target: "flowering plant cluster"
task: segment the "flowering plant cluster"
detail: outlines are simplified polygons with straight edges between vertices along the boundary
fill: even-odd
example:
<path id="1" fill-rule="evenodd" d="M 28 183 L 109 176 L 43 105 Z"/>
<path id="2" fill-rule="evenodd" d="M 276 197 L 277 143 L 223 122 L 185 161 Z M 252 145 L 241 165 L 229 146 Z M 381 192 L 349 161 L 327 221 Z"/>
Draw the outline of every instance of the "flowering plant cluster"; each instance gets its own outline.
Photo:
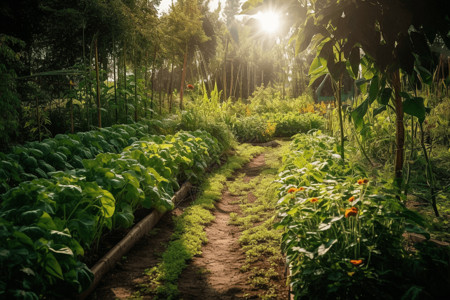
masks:
<path id="1" fill-rule="evenodd" d="M 284 231 L 282 245 L 290 271 L 290 282 L 296 298 L 321 299 L 359 299 L 370 298 L 391 299 L 400 298 L 409 293 L 412 285 L 398 285 L 407 277 L 394 268 L 405 263 L 406 254 L 402 244 L 404 230 L 426 225 L 420 217 L 402 205 L 388 185 L 377 185 L 376 179 L 368 179 L 362 168 L 347 162 L 343 163 L 340 156 L 334 151 L 335 140 L 316 131 L 311 135 L 302 134 L 294 136 L 291 145 L 291 150 L 284 158 L 284 165 L 279 175 L 279 181 L 282 185 L 279 191 L 279 221 L 276 226 Z"/>

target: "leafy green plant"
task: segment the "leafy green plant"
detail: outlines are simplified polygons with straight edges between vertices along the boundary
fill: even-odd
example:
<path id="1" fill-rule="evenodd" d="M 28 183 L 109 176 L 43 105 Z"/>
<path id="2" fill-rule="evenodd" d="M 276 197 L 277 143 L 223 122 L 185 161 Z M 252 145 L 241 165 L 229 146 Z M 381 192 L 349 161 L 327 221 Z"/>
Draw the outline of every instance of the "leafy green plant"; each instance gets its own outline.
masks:
<path id="1" fill-rule="evenodd" d="M 58 297 L 70 290 L 77 293 L 88 287 L 93 275 L 80 260 L 86 248 L 95 247 L 104 231 L 120 227 L 129 227 L 133 224 L 135 208 L 143 207 L 167 210 L 172 208 L 171 198 L 178 187 L 178 180 L 196 180 L 204 174 L 208 165 L 218 158 L 222 150 L 215 139 L 205 132 L 198 131 L 192 133 L 180 132 L 172 136 L 151 136 L 134 142 L 119 154 L 111 153 L 100 153 L 93 159 L 86 159 L 82 161 L 84 168 L 69 172 L 55 171 L 49 173 L 46 177 L 24 182 L 1 196 L 0 211 L 0 267 L 5 270 L 0 277 L 0 295 L 8 297 L 23 297 L 33 299 L 52 296 Z M 103 149 L 101 139 L 91 145 L 96 150 Z M 61 156 L 56 152 L 48 152 L 48 156 Z M 67 142 L 67 138 L 51 140 L 55 143 L 59 140 Z M 29 164 L 38 163 L 29 156 Z M 134 141 L 132 135 L 129 140 Z"/>
<path id="2" fill-rule="evenodd" d="M 340 157 L 334 148 L 335 140 L 318 132 L 311 136 L 305 135 L 296 135 L 291 145 L 291 153 L 284 158 L 284 165 L 278 179 L 284 185 L 280 188 L 279 211 L 280 220 L 276 228 L 285 229 L 282 242 L 291 273 L 290 280 L 294 289 L 296 298 L 306 296 L 312 299 L 337 298 L 343 299 L 352 298 L 376 297 L 396 299 L 407 294 L 413 278 L 409 277 L 411 270 L 408 266 L 409 260 L 402 244 L 402 235 L 406 230 L 430 236 L 423 228 L 428 225 L 421 216 L 405 208 L 395 197 L 395 190 L 390 183 L 377 182 L 373 179 L 366 179 L 364 170 L 356 165 L 344 164 L 340 163 Z M 441 291 L 425 288 L 427 293 L 438 296 Z M 421 287 L 430 286 L 423 277 Z M 412 255 L 410 259 L 420 261 L 420 257 Z"/>
<path id="3" fill-rule="evenodd" d="M 289 113 L 264 114 L 265 118 L 271 123 L 276 125 L 276 127 L 274 135 L 281 137 L 290 137 L 296 134 L 301 133 L 305 133 L 311 130 L 316 129 L 323 129 L 325 121 L 323 117 L 313 113 L 307 113 L 301 114 L 294 112 L 287 112 Z"/>
<path id="4" fill-rule="evenodd" d="M 58 170 L 64 171 L 79 168 L 83 168 L 83 159 L 91 159 L 101 153 L 119 153 L 127 146 L 139 139 L 144 137 L 153 132 L 159 132 L 159 123 L 152 121 L 147 121 L 141 125 L 141 123 L 126 125 L 113 125 L 112 127 L 86 132 L 80 132 L 76 134 L 60 134 L 51 139 L 47 139 L 41 142 L 29 142 L 22 146 L 14 146 L 9 154 L 0 154 L 1 159 L 0 164 L 0 193 L 5 192 L 12 187 L 23 181 L 30 180 L 37 178 L 49 178 L 51 172 Z"/>

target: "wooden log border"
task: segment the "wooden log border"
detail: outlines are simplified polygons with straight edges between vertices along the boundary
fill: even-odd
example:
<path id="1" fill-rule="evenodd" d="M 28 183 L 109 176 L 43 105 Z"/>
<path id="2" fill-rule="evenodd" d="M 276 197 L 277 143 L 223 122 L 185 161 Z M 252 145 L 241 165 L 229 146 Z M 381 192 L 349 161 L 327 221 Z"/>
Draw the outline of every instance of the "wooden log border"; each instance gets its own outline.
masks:
<path id="1" fill-rule="evenodd" d="M 94 279 L 89 288 L 77 297 L 77 299 L 83 300 L 91 294 L 100 282 L 103 276 L 112 269 L 113 269 L 115 265 L 136 243 L 138 241 L 154 227 L 165 213 L 160 212 L 154 209 L 153 211 L 132 228 L 128 234 L 95 264 L 91 269 L 94 275 Z M 171 199 L 174 204 L 175 205 L 185 198 L 192 187 L 191 182 L 185 182 Z"/>

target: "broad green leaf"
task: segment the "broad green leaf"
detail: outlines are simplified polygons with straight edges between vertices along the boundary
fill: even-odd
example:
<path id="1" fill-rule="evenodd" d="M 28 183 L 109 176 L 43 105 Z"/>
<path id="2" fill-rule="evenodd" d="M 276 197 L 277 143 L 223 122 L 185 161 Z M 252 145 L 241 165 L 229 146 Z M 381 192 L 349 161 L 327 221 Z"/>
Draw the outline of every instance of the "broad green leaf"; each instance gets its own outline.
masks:
<path id="1" fill-rule="evenodd" d="M 390 88 L 384 88 L 381 93 L 380 97 L 378 99 L 379 104 L 383 105 L 387 105 L 388 104 L 390 99 L 392 95 L 392 89 Z"/>
<path id="2" fill-rule="evenodd" d="M 311 86 L 316 80 L 322 76 L 327 74 L 328 73 L 326 61 L 325 59 L 318 56 L 316 56 L 311 65 L 309 71 L 310 79 L 309 86 Z"/>
<path id="3" fill-rule="evenodd" d="M 61 267 L 54 255 L 51 253 L 47 253 L 45 257 L 44 264 L 45 271 L 51 275 L 58 278 L 62 280 L 64 280 Z"/>
<path id="4" fill-rule="evenodd" d="M 385 105 L 383 106 L 382 106 L 373 110 L 373 115 L 374 117 L 379 114 L 386 110 L 387 108 L 387 106 Z"/>
<path id="5" fill-rule="evenodd" d="M 356 78 L 358 77 L 360 61 L 360 51 L 359 47 L 353 47 L 351 51 L 348 59 L 350 63 L 352 72 L 353 72 L 353 78 L 357 79 Z"/>
<path id="6" fill-rule="evenodd" d="M 363 119 L 368 110 L 369 104 L 369 98 L 366 98 L 356 109 L 351 112 L 351 116 L 354 122 L 355 126 L 357 130 L 361 130 L 363 126 Z"/>
<path id="7" fill-rule="evenodd" d="M 336 239 L 331 239 L 331 240 L 326 243 L 327 244 L 322 244 L 318 247 L 317 252 L 318 256 L 322 256 L 326 254 L 338 240 Z"/>
<path id="8" fill-rule="evenodd" d="M 13 236 L 17 238 L 18 240 L 24 244 L 26 244 L 30 246 L 33 246 L 33 242 L 31 238 L 26 235 L 25 233 L 18 231 L 14 231 Z"/>
<path id="9" fill-rule="evenodd" d="M 338 62 L 335 64 L 329 65 L 331 64 L 327 64 L 328 69 L 334 80 L 337 81 L 340 79 L 342 74 L 344 74 L 345 69 L 346 71 L 346 66 L 345 62 L 341 62 L 343 61 L 339 62 Z"/>
<path id="10" fill-rule="evenodd" d="M 368 98 L 370 102 L 370 105 L 376 98 L 378 93 L 379 87 L 379 78 L 378 76 L 374 76 L 371 81 L 369 91 L 369 96 Z"/>
<path id="11" fill-rule="evenodd" d="M 305 256 L 306 256 L 311 259 L 314 259 L 314 253 L 311 252 L 306 250 L 306 249 L 299 247 L 292 247 L 292 249 L 290 250 L 305 254 Z"/>
<path id="12" fill-rule="evenodd" d="M 403 103 L 403 109 L 405 113 L 413 116 L 417 117 L 420 123 L 421 123 L 425 120 L 426 110 L 424 103 L 424 99 L 420 97 L 413 97 L 415 98 L 410 98 L 405 100 Z"/>

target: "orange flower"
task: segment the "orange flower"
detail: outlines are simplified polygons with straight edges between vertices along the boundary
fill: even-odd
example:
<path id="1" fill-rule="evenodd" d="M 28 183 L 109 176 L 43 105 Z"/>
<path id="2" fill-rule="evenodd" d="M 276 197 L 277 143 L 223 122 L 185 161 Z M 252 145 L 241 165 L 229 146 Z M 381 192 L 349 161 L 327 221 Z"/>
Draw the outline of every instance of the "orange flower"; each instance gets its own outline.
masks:
<path id="1" fill-rule="evenodd" d="M 359 185 L 366 184 L 370 181 L 366 178 L 362 179 L 358 179 L 357 182 Z"/>
<path id="2" fill-rule="evenodd" d="M 298 191 L 302 191 L 306 189 L 303 187 L 301 187 L 296 190 Z"/>
<path id="3" fill-rule="evenodd" d="M 318 201 L 318 198 L 317 198 L 313 197 L 315 198 L 311 198 L 308 200 L 312 203 L 314 203 Z"/>
<path id="4" fill-rule="evenodd" d="M 350 263 L 354 265 L 354 266 L 358 266 L 358 265 L 362 264 L 363 260 L 350 260 Z"/>
<path id="5" fill-rule="evenodd" d="M 345 211 L 345 217 L 347 218 L 351 216 L 356 216 L 358 212 L 358 209 L 355 207 L 351 207 L 353 208 L 347 209 Z"/>
<path id="6" fill-rule="evenodd" d="M 195 87 L 191 84 L 188 84 L 187 87 L 189 90 L 193 90 L 194 88 Z"/>
<path id="7" fill-rule="evenodd" d="M 355 199 L 354 195 L 353 197 L 352 195 L 348 200 L 349 202 L 353 202 Z"/>
<path id="8" fill-rule="evenodd" d="M 290 188 L 288 191 L 288 193 L 293 193 L 297 192 L 297 189 L 295 188 Z"/>

